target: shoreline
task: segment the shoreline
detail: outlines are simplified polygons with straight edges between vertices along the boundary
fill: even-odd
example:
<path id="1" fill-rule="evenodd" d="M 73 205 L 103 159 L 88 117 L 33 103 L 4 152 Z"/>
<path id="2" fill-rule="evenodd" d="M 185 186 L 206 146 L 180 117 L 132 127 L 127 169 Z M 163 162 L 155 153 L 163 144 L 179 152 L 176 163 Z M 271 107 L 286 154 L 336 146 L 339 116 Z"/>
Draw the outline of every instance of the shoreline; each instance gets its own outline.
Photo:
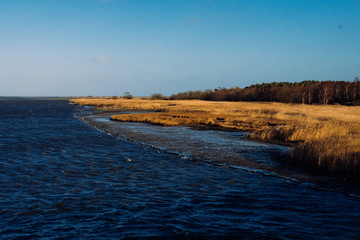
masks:
<path id="1" fill-rule="evenodd" d="M 249 134 L 243 138 L 248 139 L 250 139 L 249 140 L 262 142 L 284 146 L 294 147 L 297 144 L 293 142 L 287 142 L 275 139 L 262 139 L 262 140 L 252 137 L 251 138 L 251 133 L 252 132 L 239 129 L 223 127 L 214 125 L 196 124 L 184 124 L 186 123 L 173 125 L 168 124 L 164 124 L 156 122 L 156 120 L 152 121 L 153 120 L 138 120 L 135 118 L 129 117 L 133 119 L 122 119 L 122 117 L 119 117 L 124 115 L 126 114 L 121 113 L 122 114 L 117 114 L 110 117 L 111 122 L 112 121 L 124 122 L 145 123 L 155 125 L 171 127 L 176 126 L 183 126 L 188 127 L 192 129 L 201 131 L 204 130 L 213 130 L 217 131 L 234 132 L 240 132 Z M 129 113 L 125 113 L 127 114 L 126 115 L 132 114 L 139 114 L 149 113 L 146 111 L 142 112 L 134 113 L 134 110 L 128 110 Z"/>
<path id="2" fill-rule="evenodd" d="M 166 153 L 174 154 L 186 160 L 205 162 L 214 165 L 238 169 L 248 172 L 284 179 L 292 182 L 314 184 L 314 183 L 325 184 L 330 180 L 334 182 L 335 178 L 328 179 L 325 177 L 306 174 L 300 169 L 291 165 L 289 161 L 291 151 L 291 147 L 268 142 L 253 140 L 246 137 L 247 133 L 231 130 L 225 130 L 180 126 L 161 128 L 164 126 L 149 124 L 135 124 L 138 122 L 125 122 L 117 125 L 115 121 L 110 121 L 110 115 L 115 112 L 100 111 L 81 117 L 84 121 L 99 130 L 103 131 L 116 137 L 120 137 L 132 142 Z M 257 149 L 255 154 L 246 155 L 245 153 L 255 151 L 251 148 Z M 233 138 L 225 147 L 223 141 L 228 141 Z M 213 143 L 212 137 L 218 140 Z M 117 114 L 123 114 L 118 111 Z M 201 138 L 207 135 L 207 138 Z"/>
<path id="3" fill-rule="evenodd" d="M 97 110 L 110 111 L 108 110 L 151 111 L 142 113 L 129 113 L 112 116 L 110 120 L 128 122 L 139 122 L 165 126 L 185 126 L 194 128 L 219 130 L 224 131 L 249 132 L 251 140 L 266 142 L 290 146 L 294 148 L 291 161 L 293 165 L 298 165 L 308 171 L 339 178 L 345 181 L 360 181 L 360 148 L 360 107 L 350 107 L 335 105 L 314 105 L 290 104 L 267 102 L 213 102 L 197 100 L 164 100 L 92 99 L 73 99 L 69 101 L 78 105 L 87 105 L 94 106 Z"/>

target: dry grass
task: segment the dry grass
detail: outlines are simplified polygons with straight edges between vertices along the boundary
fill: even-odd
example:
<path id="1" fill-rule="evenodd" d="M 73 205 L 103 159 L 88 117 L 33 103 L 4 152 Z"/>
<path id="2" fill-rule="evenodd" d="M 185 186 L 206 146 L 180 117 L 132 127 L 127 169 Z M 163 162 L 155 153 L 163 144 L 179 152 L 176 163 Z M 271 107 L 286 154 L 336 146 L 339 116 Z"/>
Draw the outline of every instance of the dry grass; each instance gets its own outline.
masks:
<path id="1" fill-rule="evenodd" d="M 197 100 L 183 100 L 175 101 L 157 100 L 91 99 L 75 99 L 71 102 L 83 105 L 91 105 L 106 109 L 154 110 L 158 112 L 135 114 L 125 114 L 113 116 L 112 120 L 142 122 L 170 126 L 179 125 L 216 128 L 251 132 L 251 138 L 268 141 L 280 141 L 284 143 L 296 143 L 293 155 L 293 160 L 309 169 L 324 172 L 331 175 L 341 176 L 345 178 L 360 179 L 360 107 L 349 107 L 337 105 L 326 106 L 322 105 L 309 105 L 274 103 L 246 102 L 213 102 Z"/>

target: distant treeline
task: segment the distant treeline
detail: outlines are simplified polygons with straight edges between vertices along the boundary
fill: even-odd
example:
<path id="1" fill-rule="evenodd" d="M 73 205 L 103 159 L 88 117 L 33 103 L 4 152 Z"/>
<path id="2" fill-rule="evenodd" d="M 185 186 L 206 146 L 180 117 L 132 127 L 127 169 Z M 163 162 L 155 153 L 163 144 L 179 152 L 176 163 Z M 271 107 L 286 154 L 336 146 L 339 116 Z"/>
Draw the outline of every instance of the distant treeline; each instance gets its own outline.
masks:
<path id="1" fill-rule="evenodd" d="M 356 105 L 360 105 L 360 82 L 357 76 L 353 82 L 341 81 L 307 81 L 291 83 L 289 82 L 279 82 L 258 84 L 243 88 L 236 87 L 228 89 L 224 88 L 220 88 L 212 90 L 198 91 L 193 91 L 181 92 L 170 96 L 170 100 L 193 99 L 198 99 L 214 101 L 271 101 L 289 103 L 296 103 L 311 104 L 315 103 L 324 104 L 332 104 L 337 103 L 341 104 Z"/>

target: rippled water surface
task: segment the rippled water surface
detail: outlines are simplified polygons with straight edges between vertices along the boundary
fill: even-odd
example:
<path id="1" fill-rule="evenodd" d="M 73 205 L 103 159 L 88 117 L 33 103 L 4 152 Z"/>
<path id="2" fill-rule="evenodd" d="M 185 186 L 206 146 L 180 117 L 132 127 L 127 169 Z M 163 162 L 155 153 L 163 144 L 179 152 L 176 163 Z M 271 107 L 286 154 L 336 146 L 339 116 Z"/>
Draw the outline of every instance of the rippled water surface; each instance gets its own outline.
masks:
<path id="1" fill-rule="evenodd" d="M 287 165 L 286 160 L 289 148 L 252 142 L 241 139 L 241 134 L 211 131 L 199 131 L 186 128 L 167 128 L 143 124 L 134 124 L 111 122 L 103 115 L 86 116 L 80 108 L 63 101 L 50 101 L 12 100 L 0 102 L 0 237 L 4 239 L 184 239 L 360 239 L 360 213 L 358 187 L 327 179 L 329 183 L 325 184 L 324 179 L 311 176 Z M 213 163 L 226 163 L 222 167 Z"/>

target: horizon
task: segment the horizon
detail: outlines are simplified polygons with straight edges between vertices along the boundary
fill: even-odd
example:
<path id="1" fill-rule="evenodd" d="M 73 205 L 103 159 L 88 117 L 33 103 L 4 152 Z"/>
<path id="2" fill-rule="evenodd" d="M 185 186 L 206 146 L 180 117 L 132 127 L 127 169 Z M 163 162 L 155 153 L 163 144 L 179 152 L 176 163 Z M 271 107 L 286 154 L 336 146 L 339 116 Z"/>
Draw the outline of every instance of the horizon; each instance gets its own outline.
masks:
<path id="1" fill-rule="evenodd" d="M 208 90 L 212 91 L 216 91 L 218 89 L 227 89 L 240 88 L 237 86 L 235 86 L 231 88 L 225 88 L 221 87 L 213 89 L 190 90 L 186 90 L 181 92 L 170 93 L 169 95 L 163 95 L 162 93 L 156 92 L 158 93 L 153 93 L 149 95 L 133 95 L 129 92 L 124 92 L 123 94 L 117 95 L 76 95 L 72 96 L 58 95 L 50 95 L 36 96 L 36 95 L 10 96 L 0 95 L 0 100 L 9 100 L 6 98 L 10 98 L 18 99 L 16 98 L 25 99 L 37 99 L 44 100 L 42 99 L 53 100 L 65 99 L 86 98 L 111 98 L 115 97 L 120 98 L 127 98 L 126 95 L 131 94 L 129 95 L 133 98 L 151 98 L 153 94 L 154 95 L 159 94 L 163 96 L 164 97 L 170 97 L 177 94 L 181 93 L 192 92 L 198 92 L 196 91 L 204 92 Z M 321 83 L 322 82 L 346 82 L 350 83 L 352 82 L 359 81 L 359 77 L 355 77 L 353 81 L 345 81 L 339 80 L 341 81 L 327 80 L 322 81 L 310 80 L 306 80 L 299 82 L 283 82 L 255 83 L 251 85 L 241 88 L 239 89 L 244 89 L 258 84 L 262 84 L 285 83 L 300 83 L 309 81 L 313 81 Z"/>
<path id="2" fill-rule="evenodd" d="M 283 82 L 299 82 L 311 79 L 318 81 L 353 81 L 355 77 L 360 76 L 360 43 L 360 0 L 343 1 L 339 0 L 324 1 L 296 0 L 289 1 L 283 0 L 226 1 L 214 0 L 178 1 L 104 0 L 49 1 L 43 0 L 5 0 L 0 3 L 0 26 L 2 30 L 0 64 L 0 96 L 48 97 L 53 96 L 120 96 L 125 92 L 129 92 L 134 96 L 149 96 L 155 93 L 161 93 L 166 96 L 180 92 L 213 89 L 220 87 L 231 88 L 237 86 L 241 88 L 260 83 Z"/>

